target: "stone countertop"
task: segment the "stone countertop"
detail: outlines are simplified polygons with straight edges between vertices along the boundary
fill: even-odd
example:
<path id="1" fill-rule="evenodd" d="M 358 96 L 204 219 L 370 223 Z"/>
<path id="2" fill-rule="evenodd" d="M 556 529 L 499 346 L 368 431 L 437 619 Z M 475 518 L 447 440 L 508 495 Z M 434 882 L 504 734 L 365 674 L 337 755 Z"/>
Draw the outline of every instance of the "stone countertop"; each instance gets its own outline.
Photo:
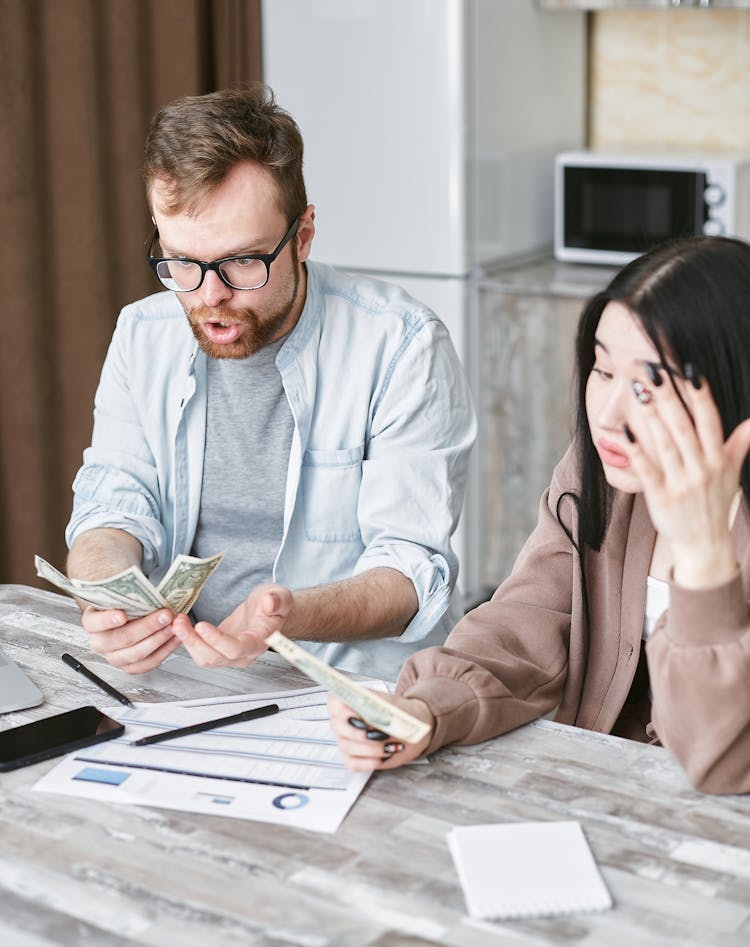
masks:
<path id="1" fill-rule="evenodd" d="M 547 254 L 515 262 L 490 265 L 479 271 L 478 280 L 480 288 L 499 290 L 516 294 L 588 298 L 606 286 L 617 271 L 615 267 L 562 262 Z"/>

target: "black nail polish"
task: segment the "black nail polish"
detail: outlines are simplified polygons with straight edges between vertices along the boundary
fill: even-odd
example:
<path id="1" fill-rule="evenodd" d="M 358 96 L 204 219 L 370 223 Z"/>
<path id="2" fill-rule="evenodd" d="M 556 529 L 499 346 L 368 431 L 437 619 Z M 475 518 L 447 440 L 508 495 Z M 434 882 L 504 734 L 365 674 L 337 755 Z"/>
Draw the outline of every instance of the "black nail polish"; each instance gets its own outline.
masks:
<path id="1" fill-rule="evenodd" d="M 361 730 L 367 730 L 368 726 L 363 721 L 356 717 L 353 716 L 348 718 L 348 722 L 351 726 Z"/>
<path id="2" fill-rule="evenodd" d="M 623 423 L 623 430 L 629 442 L 632 444 L 636 442 L 636 437 L 627 423 Z"/>
<path id="3" fill-rule="evenodd" d="M 660 370 L 656 364 L 648 362 L 650 363 L 646 363 L 646 371 L 651 381 L 656 388 L 662 385 L 663 381 Z"/>
<path id="4" fill-rule="evenodd" d="M 684 375 L 686 379 L 690 381 L 692 385 L 696 390 L 701 388 L 701 381 L 696 372 L 692 363 L 685 363 L 684 370 Z"/>
<path id="5" fill-rule="evenodd" d="M 384 745 L 383 749 L 385 753 L 390 754 L 401 752 L 404 748 L 404 744 L 399 742 L 393 742 Z"/>
<path id="6" fill-rule="evenodd" d="M 380 741 L 388 739 L 388 734 L 379 730 L 375 729 L 368 729 L 366 732 L 366 737 L 370 740 L 376 740 Z"/>

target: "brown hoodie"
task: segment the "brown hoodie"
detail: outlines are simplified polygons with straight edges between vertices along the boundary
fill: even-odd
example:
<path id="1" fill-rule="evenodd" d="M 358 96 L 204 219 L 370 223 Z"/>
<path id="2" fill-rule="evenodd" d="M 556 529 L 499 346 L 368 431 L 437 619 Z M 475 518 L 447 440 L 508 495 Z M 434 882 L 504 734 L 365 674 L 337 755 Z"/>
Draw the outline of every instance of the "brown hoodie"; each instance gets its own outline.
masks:
<path id="1" fill-rule="evenodd" d="M 714 589 L 695 591 L 670 584 L 670 606 L 656 625 L 646 648 L 653 705 L 646 698 L 637 708 L 628 702 L 641 651 L 647 576 L 655 534 L 642 496 L 616 492 L 609 527 L 600 552 L 586 552 L 586 576 L 591 610 L 589 643 L 585 642 L 578 555 L 554 514 L 562 494 L 580 489 L 574 453 L 571 447 L 553 472 L 552 483 L 542 498 L 537 526 L 518 557 L 513 572 L 488 601 L 463 617 L 441 648 L 429 648 L 410 657 L 398 678 L 398 694 L 425 700 L 437 719 L 429 753 L 448 743 L 471 744 L 494 737 L 556 710 L 556 721 L 645 740 L 649 715 L 659 740 L 674 754 L 697 789 L 714 793 L 750 792 L 750 613 L 746 589 L 750 587 L 750 512 L 743 501 L 732 526 L 740 573 L 733 581 Z M 576 507 L 566 496 L 559 507 L 566 526 L 575 536 Z"/>

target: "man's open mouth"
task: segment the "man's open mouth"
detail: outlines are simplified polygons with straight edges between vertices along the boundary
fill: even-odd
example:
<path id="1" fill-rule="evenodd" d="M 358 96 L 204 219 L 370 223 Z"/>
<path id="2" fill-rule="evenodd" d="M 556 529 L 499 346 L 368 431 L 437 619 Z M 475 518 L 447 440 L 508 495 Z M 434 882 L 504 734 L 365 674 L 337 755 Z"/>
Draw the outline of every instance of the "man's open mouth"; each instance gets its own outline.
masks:
<path id="1" fill-rule="evenodd" d="M 215 344 L 222 345 L 232 344 L 237 341 L 243 332 L 245 327 L 239 323 L 230 323 L 219 321 L 202 320 L 199 324 L 200 328 L 208 340 Z"/>

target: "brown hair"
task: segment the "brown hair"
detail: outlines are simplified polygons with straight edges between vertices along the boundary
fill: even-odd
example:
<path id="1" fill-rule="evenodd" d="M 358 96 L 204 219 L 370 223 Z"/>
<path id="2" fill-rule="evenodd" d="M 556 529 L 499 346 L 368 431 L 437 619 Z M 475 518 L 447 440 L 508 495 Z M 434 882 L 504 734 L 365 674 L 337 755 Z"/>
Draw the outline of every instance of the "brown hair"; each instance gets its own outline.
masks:
<path id="1" fill-rule="evenodd" d="M 152 188 L 156 180 L 165 182 L 169 197 L 163 206 L 165 213 L 197 212 L 211 192 L 237 164 L 247 161 L 256 162 L 270 172 L 277 186 L 281 208 L 290 223 L 305 211 L 307 200 L 302 170 L 303 144 L 299 128 L 291 116 L 277 105 L 272 90 L 261 82 L 244 87 L 227 89 L 204 95 L 178 98 L 159 111 L 152 121 L 146 140 L 143 173 L 150 201 Z"/>

